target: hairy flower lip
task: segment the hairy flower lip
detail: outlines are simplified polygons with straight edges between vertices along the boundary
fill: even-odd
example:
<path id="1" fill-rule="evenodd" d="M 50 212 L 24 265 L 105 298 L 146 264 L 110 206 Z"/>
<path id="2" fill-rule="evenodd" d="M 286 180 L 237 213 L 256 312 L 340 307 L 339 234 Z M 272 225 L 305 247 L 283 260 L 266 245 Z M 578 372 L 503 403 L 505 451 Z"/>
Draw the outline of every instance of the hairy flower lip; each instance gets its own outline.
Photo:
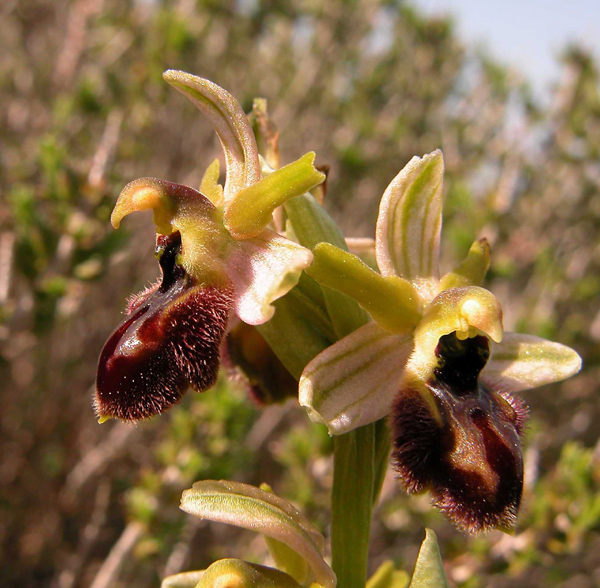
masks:
<path id="1" fill-rule="evenodd" d="M 523 487 L 523 465 L 520 437 L 527 410 L 522 405 L 511 403 L 479 381 L 467 394 L 463 389 L 458 394 L 445 383 L 433 378 L 422 388 L 423 383 L 405 381 L 404 388 L 400 390 L 394 405 L 392 423 L 394 446 L 392 461 L 401 485 L 410 493 L 431 492 L 434 504 L 461 529 L 471 534 L 495 528 L 511 528 L 515 524 Z"/>
<path id="2" fill-rule="evenodd" d="M 176 262 L 182 245 L 179 233 L 159 236 L 156 243 L 163 277 L 155 286 L 138 295 L 128 308 L 129 314 L 108 339 L 101 353 L 98 366 L 95 403 L 95 409 L 101 420 L 113 417 L 128 421 L 134 421 L 152 416 L 165 410 L 180 400 L 189 385 L 201 392 L 214 384 L 218 370 L 220 344 L 226 328 L 231 306 L 231 289 L 200 285 Z"/>

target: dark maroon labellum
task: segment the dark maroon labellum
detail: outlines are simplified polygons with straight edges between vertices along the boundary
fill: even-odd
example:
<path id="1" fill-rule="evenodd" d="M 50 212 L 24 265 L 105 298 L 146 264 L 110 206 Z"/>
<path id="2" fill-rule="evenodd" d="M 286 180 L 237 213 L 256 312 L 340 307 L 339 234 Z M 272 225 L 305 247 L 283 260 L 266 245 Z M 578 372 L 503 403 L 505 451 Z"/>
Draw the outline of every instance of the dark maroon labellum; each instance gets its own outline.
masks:
<path id="1" fill-rule="evenodd" d="M 109 337 L 101 353 L 97 375 L 95 409 L 100 417 L 113 417 L 128 421 L 143 419 L 160 413 L 179 401 L 189 386 L 201 392 L 215 384 L 219 366 L 219 349 L 232 307 L 232 292 L 227 288 L 197 284 L 176 261 L 181 248 L 181 239 L 179 233 L 168 236 L 159 236 L 157 243 L 157 253 L 162 272 L 162 280 L 129 301 L 128 316 Z"/>
<path id="2" fill-rule="evenodd" d="M 494 390 L 479 381 L 479 375 L 490 355 L 487 338 L 479 336 L 462 341 L 453 334 L 441 337 L 436 352 L 438 363 L 429 381 L 409 383 L 397 396 L 392 411 L 392 421 L 394 441 L 393 461 L 400 480 L 409 493 L 431 491 L 434 502 L 458 527 L 468 532 L 484 531 L 493 528 L 508 529 L 515 525 L 521 498 L 523 482 L 523 464 L 520 438 L 527 415 L 527 408 L 521 400 Z"/>

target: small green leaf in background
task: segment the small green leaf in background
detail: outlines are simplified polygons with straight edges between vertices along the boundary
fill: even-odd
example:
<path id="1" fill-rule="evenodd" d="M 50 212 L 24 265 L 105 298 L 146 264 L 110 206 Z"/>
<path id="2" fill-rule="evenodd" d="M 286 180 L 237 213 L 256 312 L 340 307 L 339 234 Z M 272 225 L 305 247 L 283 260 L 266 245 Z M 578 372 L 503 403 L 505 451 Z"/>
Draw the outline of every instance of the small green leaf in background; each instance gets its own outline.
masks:
<path id="1" fill-rule="evenodd" d="M 409 588 L 448 588 L 448 584 L 445 572 L 443 566 L 436 535 L 431 529 L 426 529 L 426 536 L 421 546 Z"/>
<path id="2" fill-rule="evenodd" d="M 381 564 L 381 565 L 368 581 L 365 588 L 407 588 L 410 579 L 408 574 L 404 571 L 396 570 L 393 560 L 387 560 Z"/>

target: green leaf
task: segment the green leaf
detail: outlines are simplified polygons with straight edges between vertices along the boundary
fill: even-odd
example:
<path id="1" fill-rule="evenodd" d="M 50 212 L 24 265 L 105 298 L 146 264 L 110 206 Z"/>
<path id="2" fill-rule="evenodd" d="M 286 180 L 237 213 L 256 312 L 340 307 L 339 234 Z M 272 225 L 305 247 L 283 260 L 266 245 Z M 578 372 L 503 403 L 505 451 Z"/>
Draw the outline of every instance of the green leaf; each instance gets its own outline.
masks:
<path id="1" fill-rule="evenodd" d="M 271 493 L 249 485 L 230 481 L 208 481 L 196 482 L 191 489 L 184 491 L 181 502 L 181 507 L 184 511 L 204 519 L 226 523 L 252 530 L 261 533 L 285 544 L 305 559 L 310 567 L 316 581 L 327 588 L 333 588 L 336 584 L 335 574 L 322 557 L 324 541 L 323 537 L 293 505 Z"/>
<path id="2" fill-rule="evenodd" d="M 426 536 L 421 546 L 409 588 L 448 588 L 448 583 L 444 569 L 437 541 L 436 534 L 430 529 L 426 529 Z"/>

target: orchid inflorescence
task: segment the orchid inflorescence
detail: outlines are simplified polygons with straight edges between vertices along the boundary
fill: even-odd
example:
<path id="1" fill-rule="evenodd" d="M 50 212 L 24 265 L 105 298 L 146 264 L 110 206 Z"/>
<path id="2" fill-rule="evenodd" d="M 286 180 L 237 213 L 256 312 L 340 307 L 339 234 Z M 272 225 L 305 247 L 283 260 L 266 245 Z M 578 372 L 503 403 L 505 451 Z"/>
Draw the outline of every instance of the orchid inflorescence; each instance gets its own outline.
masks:
<path id="1" fill-rule="evenodd" d="M 517 392 L 567 378 L 580 370 L 580 357 L 570 348 L 532 336 L 503 332 L 501 304 L 482 284 L 490 262 L 487 240 L 476 240 L 461 266 L 442 276 L 438 269 L 444 166 L 441 151 L 411 160 L 386 189 L 381 202 L 374 241 L 362 241 L 361 250 L 351 254 L 354 241 L 345 239 L 314 197 L 326 178 L 314 165 L 314 153 L 277 170 L 278 162 L 259 156 L 256 139 L 247 117 L 233 97 L 213 83 L 182 72 L 167 71 L 164 79 L 186 96 L 205 114 L 220 138 L 225 154 L 225 184 L 220 186 L 218 159 L 207 168 L 199 190 L 150 177 L 133 181 L 121 192 L 111 218 L 115 229 L 130 212 L 152 209 L 157 232 L 156 255 L 163 275 L 157 283 L 129 300 L 125 318 L 103 347 L 98 368 L 95 407 L 101 421 L 114 418 L 132 422 L 159 414 L 178 402 L 188 387 L 202 392 L 215 384 L 221 355 L 248 374 L 251 363 L 299 382 L 299 401 L 313 421 L 326 424 L 330 434 L 339 436 L 389 417 L 392 444 L 392 463 L 401 486 L 410 493 L 430 492 L 435 505 L 462 530 L 472 532 L 515 527 L 523 485 L 522 437 L 529 410 Z M 197 484 L 183 496 L 182 508 L 196 516 L 235 524 L 264 533 L 280 571 L 235 560 L 223 560 L 207 571 L 176 580 L 191 586 L 212 586 L 216 577 L 253 578 L 251 586 L 336 585 L 336 576 L 323 558 L 324 539 L 294 507 L 266 490 L 233 483 L 208 481 Z M 244 363 L 233 352 L 240 333 L 261 343 Z M 434 536 L 429 533 L 422 551 L 432 562 Z M 355 319 L 339 327 L 344 308 L 353 308 Z"/>

